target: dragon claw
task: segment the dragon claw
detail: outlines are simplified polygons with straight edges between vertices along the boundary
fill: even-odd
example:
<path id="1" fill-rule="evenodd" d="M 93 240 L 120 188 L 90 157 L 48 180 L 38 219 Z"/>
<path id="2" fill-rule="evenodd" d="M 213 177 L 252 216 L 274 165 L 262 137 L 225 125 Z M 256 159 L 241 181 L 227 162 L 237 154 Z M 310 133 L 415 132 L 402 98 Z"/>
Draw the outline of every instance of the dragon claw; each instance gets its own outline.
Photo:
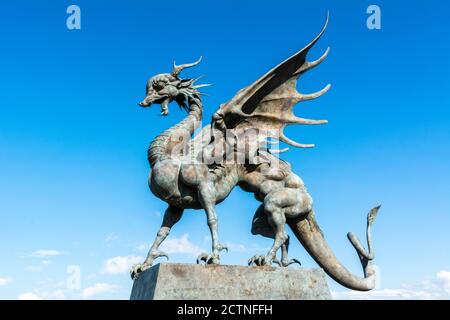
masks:
<path id="1" fill-rule="evenodd" d="M 288 267 L 288 266 L 293 264 L 297 264 L 301 266 L 301 262 L 299 260 L 295 259 L 291 259 L 289 260 L 281 261 L 280 267 Z"/>
<path id="2" fill-rule="evenodd" d="M 199 255 L 197 259 L 197 264 L 199 264 L 204 261 L 205 265 L 210 264 L 220 264 L 220 261 L 219 256 L 213 253 L 203 253 Z"/>
<path id="3" fill-rule="evenodd" d="M 165 257 L 169 261 L 169 257 L 167 253 L 160 251 L 152 251 L 144 262 L 144 263 L 135 265 L 131 268 L 130 273 L 132 280 L 136 280 L 139 276 L 142 273 L 153 265 L 154 260 L 158 258 L 159 257 Z"/>
<path id="4" fill-rule="evenodd" d="M 168 261 L 169 259 L 169 258 L 168 254 L 162 251 L 154 251 L 149 253 L 149 258 L 147 258 L 147 262 L 151 264 L 153 264 L 153 261 L 158 258 L 161 257 L 165 257 Z"/>
<path id="5" fill-rule="evenodd" d="M 148 264 L 144 262 L 145 263 L 139 264 L 137 264 L 132 267 L 130 271 L 131 278 L 132 280 L 136 280 L 142 272 L 143 272 L 151 267 L 151 264 Z"/>
<path id="6" fill-rule="evenodd" d="M 281 260 L 281 261 L 277 259 L 276 258 L 272 259 L 269 257 L 261 255 L 256 255 L 254 256 L 248 260 L 248 265 L 251 266 L 253 265 L 258 266 L 265 266 L 269 265 L 276 264 L 280 267 L 287 267 L 292 264 L 297 264 L 301 265 L 300 261 L 296 259 L 285 260 Z"/>
<path id="7" fill-rule="evenodd" d="M 248 266 L 252 266 L 253 264 L 258 265 L 256 261 L 255 256 L 251 258 L 248 260 Z"/>
<path id="8" fill-rule="evenodd" d="M 169 259 L 169 257 L 167 253 L 159 251 L 156 255 L 154 259 L 155 259 L 159 257 L 165 257 L 168 261 Z"/>
<path id="9" fill-rule="evenodd" d="M 224 245 L 218 245 L 218 249 L 217 247 L 218 252 L 223 251 L 225 250 L 228 254 L 228 246 Z"/>
<path id="10" fill-rule="evenodd" d="M 273 259 L 272 263 L 274 263 L 278 265 L 279 267 L 283 267 L 283 263 L 281 262 L 277 259 Z"/>
<path id="11" fill-rule="evenodd" d="M 273 264 L 271 263 L 276 263 L 280 265 L 280 263 L 279 261 L 275 259 L 271 259 L 266 256 L 260 255 L 256 255 L 254 256 L 248 260 L 248 264 L 249 266 L 253 265 L 258 266 L 265 266 Z"/>

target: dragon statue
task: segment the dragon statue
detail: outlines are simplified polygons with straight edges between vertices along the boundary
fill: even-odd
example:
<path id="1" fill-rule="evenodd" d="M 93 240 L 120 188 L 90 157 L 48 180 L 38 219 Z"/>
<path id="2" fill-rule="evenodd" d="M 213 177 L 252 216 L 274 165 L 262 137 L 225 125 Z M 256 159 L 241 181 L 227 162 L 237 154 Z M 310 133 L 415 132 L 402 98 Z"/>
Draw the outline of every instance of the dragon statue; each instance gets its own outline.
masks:
<path id="1" fill-rule="evenodd" d="M 275 239 L 266 255 L 251 257 L 249 265 L 265 266 L 276 263 L 282 268 L 299 261 L 288 258 L 289 237 L 285 229 L 286 223 L 304 247 L 329 276 L 342 285 L 355 290 L 366 291 L 374 288 L 376 277 L 372 261 L 374 257 L 370 229 L 380 207 L 373 208 L 368 214 L 366 231 L 368 246 L 367 252 L 352 232 L 347 236 L 356 250 L 363 268 L 364 277 L 355 276 L 337 259 L 326 241 L 315 219 L 312 200 L 301 178 L 292 172 L 290 165 L 275 155 L 286 150 L 269 148 L 279 141 L 300 148 L 309 148 L 315 145 L 297 143 L 286 136 L 283 131 L 286 126 L 292 124 L 310 125 L 328 123 L 324 120 L 310 120 L 294 116 L 293 108 L 297 103 L 320 97 L 329 89 L 330 85 L 314 94 L 300 94 L 296 88 L 297 80 L 305 73 L 320 64 L 328 56 L 329 49 L 316 61 L 310 62 L 305 59 L 309 51 L 323 34 L 328 23 L 328 15 L 325 24 L 318 36 L 305 47 L 267 73 L 255 82 L 241 90 L 228 102 L 222 105 L 213 115 L 211 124 L 205 127 L 194 137 L 194 132 L 200 128 L 203 108 L 199 89 L 207 84 L 196 85 L 197 79 L 180 79 L 181 71 L 199 64 L 201 59 L 194 63 L 179 65 L 174 64 L 172 72 L 156 75 L 148 80 L 145 99 L 138 104 L 144 108 L 158 103 L 161 107 L 161 116 L 169 115 L 169 104 L 174 101 L 188 113 L 185 119 L 156 137 L 148 147 L 148 160 L 151 166 L 149 185 L 152 193 L 168 204 L 161 227 L 144 263 L 133 266 L 131 273 L 133 280 L 151 266 L 157 257 L 169 257 L 158 248 L 182 216 L 184 209 L 205 209 L 212 242 L 212 251 L 199 256 L 196 263 L 220 264 L 220 251 L 229 249 L 219 241 L 217 216 L 215 206 L 226 198 L 236 185 L 253 195 L 262 203 L 255 213 L 252 225 L 252 233 Z M 281 248 L 281 259 L 277 261 L 276 254 Z"/>

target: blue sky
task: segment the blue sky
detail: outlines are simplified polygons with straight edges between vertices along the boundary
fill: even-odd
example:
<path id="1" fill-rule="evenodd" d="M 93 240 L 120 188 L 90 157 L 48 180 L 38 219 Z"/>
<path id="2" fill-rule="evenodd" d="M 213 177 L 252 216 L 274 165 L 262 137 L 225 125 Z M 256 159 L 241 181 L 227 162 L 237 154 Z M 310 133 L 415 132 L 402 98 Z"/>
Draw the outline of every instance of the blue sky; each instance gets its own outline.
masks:
<path id="1" fill-rule="evenodd" d="M 287 135 L 305 143 L 315 143 L 317 147 L 311 150 L 292 150 L 283 156 L 304 180 L 314 200 L 318 220 L 337 256 L 354 272 L 360 274 L 359 262 L 345 235 L 350 230 L 364 236 L 365 216 L 370 208 L 379 203 L 383 205 L 373 231 L 377 265 L 381 272 L 380 287 L 371 295 L 355 295 L 329 280 L 330 286 L 337 297 L 450 298 L 450 217 L 450 164 L 449 55 L 447 17 L 450 5 L 444 1 L 431 0 L 412 4 L 408 1 L 281 1 L 74 1 L 20 1 L 0 3 L 0 102 L 0 299 L 45 298 L 128 299 L 132 283 L 127 272 L 128 264 L 143 257 L 159 226 L 166 205 L 150 193 L 147 186 L 146 146 L 158 133 L 181 120 L 184 114 L 173 108 L 170 117 L 157 117 L 159 109 L 140 109 L 136 104 L 143 98 L 146 79 L 157 73 L 170 71 L 172 62 L 191 62 L 203 54 L 204 60 L 200 66 L 186 72 L 185 76 L 207 75 L 205 82 L 215 83 L 204 100 L 206 119 L 238 90 L 247 85 L 310 41 L 320 31 L 327 9 L 332 13 L 326 34 L 310 53 L 311 59 L 317 58 L 329 45 L 332 49 L 326 62 L 303 78 L 298 85 L 302 92 L 313 92 L 331 82 L 332 90 L 320 99 L 296 107 L 297 114 L 306 118 L 329 119 L 327 126 L 288 128 Z M 251 218 L 258 205 L 251 195 L 236 189 L 226 201 L 218 206 L 220 238 L 230 245 L 230 253 L 221 255 L 223 264 L 244 264 L 251 255 L 264 252 L 272 241 L 250 235 Z M 166 247 L 173 262 L 194 262 L 197 251 L 210 248 L 204 212 L 188 211 L 174 229 Z M 368 30 L 366 8 L 371 4 L 379 4 L 382 14 L 382 30 Z M 66 29 L 66 7 L 75 3 L 81 7 L 81 30 Z M 296 241 L 292 241 L 290 253 L 308 267 L 317 266 Z M 69 287 L 67 268 L 76 265 L 81 273 L 80 287 Z"/>

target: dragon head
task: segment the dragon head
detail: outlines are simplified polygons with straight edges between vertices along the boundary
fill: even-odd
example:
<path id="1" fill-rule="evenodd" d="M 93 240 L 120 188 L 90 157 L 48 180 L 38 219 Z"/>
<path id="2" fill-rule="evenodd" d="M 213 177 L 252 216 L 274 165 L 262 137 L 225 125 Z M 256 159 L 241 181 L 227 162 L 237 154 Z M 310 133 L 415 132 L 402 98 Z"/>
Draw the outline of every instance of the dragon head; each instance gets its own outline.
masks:
<path id="1" fill-rule="evenodd" d="M 184 69 L 198 65 L 201 61 L 202 57 L 197 61 L 189 64 L 176 65 L 174 61 L 173 72 L 160 74 L 151 77 L 147 82 L 146 89 L 146 97 L 138 105 L 142 107 L 149 107 L 153 104 L 161 104 L 161 115 L 166 116 L 169 114 L 169 103 L 175 101 L 183 109 L 188 110 L 188 107 L 186 103 L 189 97 L 200 94 L 197 89 L 208 85 L 195 85 L 195 82 L 200 78 L 194 79 L 183 79 L 179 78 L 179 75 Z"/>

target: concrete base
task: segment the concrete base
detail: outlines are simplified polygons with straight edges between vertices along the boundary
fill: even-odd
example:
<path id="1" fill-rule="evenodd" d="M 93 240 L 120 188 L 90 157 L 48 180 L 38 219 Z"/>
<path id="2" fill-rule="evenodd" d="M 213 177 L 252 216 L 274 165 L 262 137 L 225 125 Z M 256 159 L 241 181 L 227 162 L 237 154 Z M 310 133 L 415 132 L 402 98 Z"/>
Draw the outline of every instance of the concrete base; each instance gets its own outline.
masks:
<path id="1" fill-rule="evenodd" d="M 315 299 L 328 300 L 332 298 L 326 281 L 325 274 L 321 269 L 287 268 L 255 267 L 220 265 L 203 265 L 163 263 L 156 265 L 142 273 L 134 282 L 130 299 L 135 300 L 270 300 L 311 300 Z"/>

